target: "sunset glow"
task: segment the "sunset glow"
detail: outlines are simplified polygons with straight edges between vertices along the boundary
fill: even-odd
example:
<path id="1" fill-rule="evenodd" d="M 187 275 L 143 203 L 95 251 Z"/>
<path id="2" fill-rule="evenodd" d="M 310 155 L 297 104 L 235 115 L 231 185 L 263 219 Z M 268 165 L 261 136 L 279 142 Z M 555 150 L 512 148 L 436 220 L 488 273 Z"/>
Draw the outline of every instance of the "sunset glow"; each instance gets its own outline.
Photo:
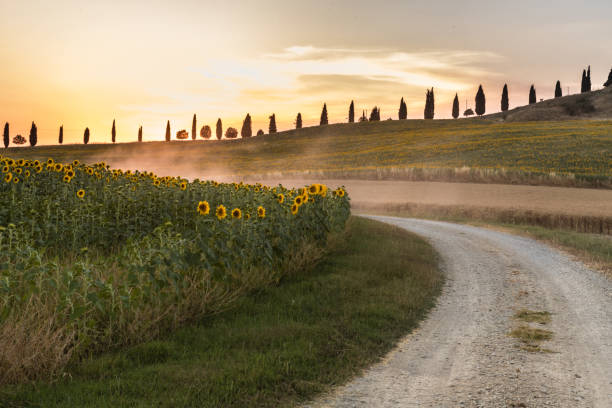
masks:
<path id="1" fill-rule="evenodd" d="M 457 91 L 463 109 L 466 102 L 473 108 L 475 91 L 481 82 L 487 94 L 487 112 L 498 111 L 501 87 L 508 82 L 511 108 L 526 103 L 530 84 L 534 83 L 541 98 L 551 98 L 557 78 L 565 91 L 578 92 L 581 71 L 587 63 L 593 66 L 594 89 L 600 88 L 607 75 L 612 54 L 608 43 L 591 39 L 612 38 L 610 19 L 612 3 L 595 0 L 579 10 L 566 1 L 549 2 L 550 8 L 522 1 L 497 6 L 496 2 L 423 2 L 387 1 L 375 6 L 367 1 L 308 2 L 254 1 L 235 2 L 199 1 L 130 1 L 79 2 L 66 0 L 43 2 L 1 0 L 0 5 L 0 48 L 3 54 L 0 69 L 0 122 L 10 122 L 12 134 L 26 135 L 32 120 L 39 126 L 39 144 L 56 144 L 59 125 L 65 125 L 65 143 L 80 143 L 85 126 L 92 130 L 92 142 L 109 142 L 112 119 L 117 121 L 117 142 L 135 141 L 138 127 L 143 125 L 145 140 L 162 140 L 166 121 L 170 119 L 173 135 L 180 129 L 190 129 L 192 114 L 198 114 L 198 128 L 205 124 L 213 126 L 219 116 L 225 125 L 239 128 L 247 111 L 253 118 L 253 128 L 267 131 L 268 115 L 275 112 L 279 130 L 292 128 L 297 111 L 302 113 L 305 126 L 317 124 L 323 102 L 327 102 L 330 123 L 346 121 L 349 102 L 354 99 L 357 113 L 379 105 L 382 119 L 396 118 L 400 98 L 406 98 L 409 118 L 422 118 L 426 87 L 436 88 L 436 118 L 450 118 L 451 101 Z"/>

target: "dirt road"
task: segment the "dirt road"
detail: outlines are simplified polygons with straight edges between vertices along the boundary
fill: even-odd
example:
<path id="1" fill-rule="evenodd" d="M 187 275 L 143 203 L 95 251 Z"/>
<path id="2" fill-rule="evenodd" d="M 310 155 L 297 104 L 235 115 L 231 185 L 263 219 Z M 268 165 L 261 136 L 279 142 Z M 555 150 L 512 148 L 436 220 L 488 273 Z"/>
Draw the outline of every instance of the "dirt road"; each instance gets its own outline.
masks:
<path id="1" fill-rule="evenodd" d="M 441 222 L 387 217 L 371 217 L 409 230 L 429 239 L 440 254 L 448 281 L 436 307 L 418 330 L 406 338 L 380 363 L 367 370 L 363 375 L 309 406 L 318 407 L 609 407 L 612 400 L 612 282 L 555 250 L 529 239 L 478 228 Z M 526 351 L 524 343 L 508 334 L 520 325 L 551 331 L 553 337 L 539 343 L 541 352 Z M 550 322 L 543 324 L 522 322 L 513 316 L 521 309 L 550 313 Z"/>

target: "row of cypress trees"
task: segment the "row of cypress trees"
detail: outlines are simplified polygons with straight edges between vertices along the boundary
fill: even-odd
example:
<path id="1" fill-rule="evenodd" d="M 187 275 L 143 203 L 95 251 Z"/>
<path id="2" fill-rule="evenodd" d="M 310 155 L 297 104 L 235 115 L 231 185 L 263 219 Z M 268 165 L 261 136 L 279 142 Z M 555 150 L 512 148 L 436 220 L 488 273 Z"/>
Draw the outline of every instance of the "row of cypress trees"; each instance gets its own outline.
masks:
<path id="1" fill-rule="evenodd" d="M 426 90 L 426 99 L 424 113 L 424 119 L 433 119 L 435 106 L 434 88 Z M 475 99 L 475 110 L 477 115 L 483 115 L 486 110 L 486 98 L 481 84 L 479 86 Z M 581 93 L 590 92 L 592 88 L 591 83 L 591 74 L 590 65 L 582 71 Z M 252 117 L 247 113 L 240 132 L 241 138 L 248 138 L 252 136 Z M 505 113 L 509 108 L 508 87 L 506 83 L 502 89 L 501 104 L 501 111 Z M 375 106 L 370 113 L 369 120 L 366 116 L 364 111 L 359 121 L 380 121 L 380 108 Z M 29 136 L 29 144 L 34 147 L 37 143 L 37 127 L 33 121 Z M 402 96 L 398 113 L 399 120 L 407 119 L 407 106 Z M 320 125 L 325 125 L 329 123 L 326 103 L 324 103 L 320 118 Z M 9 123 L 5 123 L 3 134 L 3 140 L 5 148 L 9 146 L 10 139 L 9 134 Z M 452 117 L 456 119 L 459 115 L 459 103 L 458 96 L 456 93 L 452 108 Z M 223 135 L 222 119 L 218 118 L 216 125 L 215 134 L 217 139 L 222 139 Z M 269 116 L 269 133 L 277 133 L 275 113 Z M 355 114 L 354 101 L 351 101 L 349 108 L 348 123 L 355 123 Z M 192 120 L 191 136 L 194 141 L 197 137 L 197 118 L 195 113 Z M 529 92 L 529 104 L 535 104 L 537 100 L 535 87 L 532 83 Z M 200 136 L 206 139 L 211 138 L 211 128 L 207 125 L 200 130 Z M 555 87 L 555 98 L 562 97 L 561 81 L 557 80 Z M 226 130 L 226 137 L 231 138 L 237 137 L 237 130 L 231 127 Z M 111 130 L 111 137 L 112 143 L 116 143 L 116 124 L 114 119 Z M 302 115 L 298 113 L 295 122 L 296 129 L 302 129 Z M 170 142 L 171 136 L 170 122 L 167 121 L 165 140 Z M 83 143 L 88 144 L 90 136 L 89 128 L 85 128 L 83 139 Z M 25 140 L 19 134 L 12 141 L 17 144 L 25 144 Z M 605 87 L 612 86 L 612 68 L 604 86 Z M 63 144 L 63 124 L 59 129 L 59 135 L 58 140 L 59 144 Z M 138 142 L 142 142 L 143 136 L 143 129 L 141 125 L 138 130 Z M 260 129 L 256 134 L 261 136 L 264 132 Z M 469 109 L 463 114 L 467 116 L 471 110 Z"/>

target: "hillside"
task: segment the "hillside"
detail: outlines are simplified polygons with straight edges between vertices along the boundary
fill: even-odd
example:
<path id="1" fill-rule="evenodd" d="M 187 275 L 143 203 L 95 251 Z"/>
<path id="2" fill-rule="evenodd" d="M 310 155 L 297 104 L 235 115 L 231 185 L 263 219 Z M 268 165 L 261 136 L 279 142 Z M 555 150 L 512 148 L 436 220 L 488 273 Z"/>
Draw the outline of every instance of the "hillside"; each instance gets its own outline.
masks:
<path id="1" fill-rule="evenodd" d="M 612 121 L 579 120 L 571 121 L 500 122 L 481 118 L 454 120 L 414 120 L 335 124 L 289 131 L 242 140 L 150 142 L 143 143 L 48 146 L 9 148 L 2 153 L 12 157 L 45 159 L 49 157 L 64 161 L 80 160 L 88 162 L 105 161 L 113 166 L 128 169 L 149 169 L 158 173 L 204 178 L 239 177 L 267 174 L 275 177 L 300 176 L 343 178 L 469 181 L 530 184 L 579 185 L 585 180 L 587 186 L 609 185 L 612 178 Z"/>
<path id="2" fill-rule="evenodd" d="M 559 98 L 546 100 L 531 105 L 523 106 L 510 110 L 505 113 L 497 113 L 489 115 L 485 115 L 484 118 L 499 121 L 513 122 L 534 121 L 549 121 L 587 119 L 597 119 L 599 120 L 612 119 L 612 86 L 601 90 L 594 91 L 587 93 L 570 95 Z"/>

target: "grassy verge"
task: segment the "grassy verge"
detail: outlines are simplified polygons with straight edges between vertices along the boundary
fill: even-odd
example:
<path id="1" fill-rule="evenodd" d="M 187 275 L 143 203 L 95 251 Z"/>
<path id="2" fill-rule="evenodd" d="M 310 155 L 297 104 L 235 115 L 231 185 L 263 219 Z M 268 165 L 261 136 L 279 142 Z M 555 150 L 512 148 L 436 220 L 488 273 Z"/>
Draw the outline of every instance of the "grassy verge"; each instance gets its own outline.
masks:
<path id="1" fill-rule="evenodd" d="M 412 212 L 379 210 L 367 212 L 373 214 L 406 217 L 414 217 L 461 223 L 469 224 L 477 226 L 496 229 L 533 238 L 558 248 L 575 256 L 589 266 L 612 278 L 612 237 L 609 235 L 584 233 L 566 230 L 550 228 L 518 222 L 512 223 L 497 221 L 493 219 L 479 220 L 474 217 L 467 217 L 453 214 L 443 215 L 436 213 L 427 214 L 423 212 L 416 215 Z"/>
<path id="2" fill-rule="evenodd" d="M 342 383 L 391 349 L 398 339 L 414 328 L 432 305 L 441 288 L 443 278 L 438 270 L 435 252 L 426 242 L 404 230 L 368 220 L 352 217 L 349 222 L 348 232 L 345 241 L 313 269 L 286 279 L 279 284 L 241 299 L 236 308 L 207 319 L 196 325 L 179 330 L 163 339 L 88 359 L 72 367 L 64 379 L 51 384 L 43 383 L 10 387 L 0 390 L 0 405 L 17 406 L 191 406 L 206 407 L 291 406 L 308 399 L 332 385 Z"/>

